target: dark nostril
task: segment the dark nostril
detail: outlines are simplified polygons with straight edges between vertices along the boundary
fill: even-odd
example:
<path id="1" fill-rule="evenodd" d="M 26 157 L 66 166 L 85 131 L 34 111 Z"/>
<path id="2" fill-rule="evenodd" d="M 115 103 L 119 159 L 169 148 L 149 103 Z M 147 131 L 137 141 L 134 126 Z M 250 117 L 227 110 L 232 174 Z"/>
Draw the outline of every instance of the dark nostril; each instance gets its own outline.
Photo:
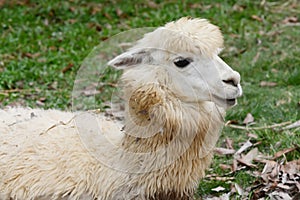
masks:
<path id="1" fill-rule="evenodd" d="M 224 83 L 229 84 L 236 87 L 237 85 L 237 84 L 234 79 L 230 79 L 226 80 L 223 80 Z"/>

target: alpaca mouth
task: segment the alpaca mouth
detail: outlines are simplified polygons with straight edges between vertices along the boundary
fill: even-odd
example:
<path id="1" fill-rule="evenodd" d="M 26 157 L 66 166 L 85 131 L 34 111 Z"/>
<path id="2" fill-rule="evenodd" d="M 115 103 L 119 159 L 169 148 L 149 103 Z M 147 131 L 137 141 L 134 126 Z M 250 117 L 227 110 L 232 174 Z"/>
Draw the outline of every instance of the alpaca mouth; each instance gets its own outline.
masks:
<path id="1" fill-rule="evenodd" d="M 232 106 L 236 105 L 237 101 L 237 99 L 235 98 L 222 98 L 215 95 L 213 95 L 212 101 L 219 105 L 219 106 L 223 106 L 226 105 L 231 107 Z"/>

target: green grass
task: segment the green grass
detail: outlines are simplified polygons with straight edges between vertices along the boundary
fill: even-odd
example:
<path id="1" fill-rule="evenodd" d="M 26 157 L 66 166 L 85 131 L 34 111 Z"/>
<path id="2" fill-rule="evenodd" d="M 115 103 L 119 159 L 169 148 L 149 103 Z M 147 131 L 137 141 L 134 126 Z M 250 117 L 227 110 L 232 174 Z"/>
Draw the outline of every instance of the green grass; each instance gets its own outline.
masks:
<path id="1" fill-rule="evenodd" d="M 213 23 L 220 26 L 225 38 L 225 49 L 221 56 L 230 66 L 241 73 L 244 94 L 235 108 L 229 111 L 226 119 L 235 120 L 241 123 L 248 112 L 252 113 L 258 126 L 289 121 L 295 121 L 300 119 L 300 28 L 294 24 L 286 24 L 285 18 L 296 16 L 300 22 L 300 6 L 297 0 L 260 1 L 252 0 L 235 1 L 231 0 L 199 1 L 154 1 L 148 4 L 141 1 L 134 1 L 130 4 L 119 1 L 97 3 L 92 1 L 49 1 L 32 1 L 25 3 L 14 1 L 7 1 L 0 9 L 0 102 L 2 107 L 9 105 L 17 105 L 48 108 L 71 109 L 72 90 L 77 71 L 85 57 L 91 52 L 93 48 L 105 40 L 120 32 L 134 28 L 159 26 L 183 16 L 187 16 L 207 18 Z M 278 151 L 296 144 L 300 144 L 299 129 L 279 132 L 269 129 L 260 131 L 250 131 L 258 135 L 257 141 L 263 142 L 258 147 L 261 152 L 267 155 L 272 155 Z M 225 137 L 234 139 L 235 148 L 239 148 L 239 143 L 245 142 L 249 131 L 232 129 L 226 126 L 223 131 L 218 145 L 223 146 Z M 214 194 L 211 189 L 220 185 L 230 191 L 230 184 L 223 181 L 212 181 L 204 179 L 200 183 L 198 193 L 202 195 Z M 226 173 L 218 167 L 220 163 L 230 163 L 231 157 L 216 156 L 211 169 L 208 173 L 216 173 L 221 176 Z M 234 175 L 235 181 L 244 187 L 250 186 L 255 179 L 242 171 Z M 110 72 L 106 75 L 100 72 L 101 82 L 116 82 L 116 75 Z M 110 97 L 109 91 L 98 97 L 97 107 Z M 276 87 L 260 87 L 260 81 L 277 82 Z M 299 152 L 295 151 L 287 155 L 288 160 L 300 159 Z M 100 90 L 112 89 L 108 86 L 103 86 Z M 276 145 L 279 141 L 282 145 Z"/>

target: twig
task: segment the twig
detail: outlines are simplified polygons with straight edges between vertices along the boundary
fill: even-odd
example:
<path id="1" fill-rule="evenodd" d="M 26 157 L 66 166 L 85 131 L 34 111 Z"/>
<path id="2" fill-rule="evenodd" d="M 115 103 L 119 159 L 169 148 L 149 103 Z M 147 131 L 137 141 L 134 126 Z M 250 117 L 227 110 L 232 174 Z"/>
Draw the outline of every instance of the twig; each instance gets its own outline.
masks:
<path id="1" fill-rule="evenodd" d="M 285 127 L 283 127 L 284 130 L 296 128 L 300 127 L 300 120 L 297 121 Z"/>
<path id="2" fill-rule="evenodd" d="M 248 130 L 259 130 L 268 129 L 272 129 L 280 127 L 285 127 L 283 126 L 293 123 L 290 121 L 284 122 L 277 124 L 272 125 L 268 125 L 260 127 L 254 127 L 242 126 L 230 124 L 230 121 L 226 122 L 225 126 L 237 129 Z"/>
<path id="3" fill-rule="evenodd" d="M 68 121 L 67 122 L 59 121 L 60 122 L 53 125 L 46 130 L 40 133 L 40 135 L 46 134 L 47 132 L 56 127 L 62 125 L 67 125 L 72 122 L 72 121 L 76 116 L 77 115 L 74 116 Z"/>
<path id="4" fill-rule="evenodd" d="M 10 93 L 19 92 L 26 92 L 35 90 L 33 89 L 11 89 L 9 90 L 0 90 L 0 94 L 7 95 Z"/>

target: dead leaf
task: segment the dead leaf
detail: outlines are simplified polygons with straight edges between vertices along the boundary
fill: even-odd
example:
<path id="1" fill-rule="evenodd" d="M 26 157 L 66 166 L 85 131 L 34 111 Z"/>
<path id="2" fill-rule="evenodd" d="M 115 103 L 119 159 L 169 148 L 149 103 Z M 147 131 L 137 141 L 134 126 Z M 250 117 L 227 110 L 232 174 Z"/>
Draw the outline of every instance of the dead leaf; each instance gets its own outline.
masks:
<path id="1" fill-rule="evenodd" d="M 158 8 L 158 4 L 153 1 L 147 1 L 148 7 L 150 8 L 154 8 L 154 9 Z"/>
<path id="2" fill-rule="evenodd" d="M 281 167 L 281 170 L 286 173 L 291 174 L 295 174 L 300 172 L 300 159 L 298 160 L 294 160 L 287 163 Z"/>
<path id="3" fill-rule="evenodd" d="M 225 141 L 226 141 L 226 147 L 229 149 L 234 149 L 233 146 L 233 140 L 227 137 Z"/>
<path id="4" fill-rule="evenodd" d="M 101 12 L 102 8 L 98 6 L 92 6 L 92 7 L 91 11 L 90 11 L 92 15 L 94 15 L 100 12 Z"/>
<path id="5" fill-rule="evenodd" d="M 118 17 L 122 17 L 123 15 L 123 11 L 119 8 L 117 8 L 116 11 L 116 13 Z"/>
<path id="6" fill-rule="evenodd" d="M 241 148 L 234 154 L 237 154 L 235 155 L 240 154 L 253 145 L 249 140 L 247 142 L 243 144 Z"/>
<path id="7" fill-rule="evenodd" d="M 98 31 L 100 31 L 98 32 L 102 31 L 102 26 L 99 24 L 94 22 L 90 22 L 90 24 L 89 22 L 87 26 L 90 28 L 94 28 Z"/>
<path id="8" fill-rule="evenodd" d="M 230 169 L 231 171 L 231 166 L 224 164 L 219 164 L 219 166 L 221 169 L 226 170 Z"/>
<path id="9" fill-rule="evenodd" d="M 105 11 L 104 15 L 108 20 L 112 20 L 112 17 L 106 12 Z"/>
<path id="10" fill-rule="evenodd" d="M 273 87 L 277 86 L 277 83 L 275 82 L 273 82 L 261 81 L 260 84 L 261 87 Z"/>
<path id="11" fill-rule="evenodd" d="M 300 127 L 300 120 L 297 121 L 283 128 L 284 129 L 290 129 Z M 299 101 L 299 103 L 300 103 L 300 102 Z"/>
<path id="12" fill-rule="evenodd" d="M 37 52 L 38 53 L 32 53 L 34 54 L 30 53 L 23 53 L 22 55 L 23 57 L 32 58 L 36 58 L 40 56 L 41 54 Z"/>
<path id="13" fill-rule="evenodd" d="M 76 8 L 72 6 L 70 8 L 69 6 L 69 10 L 72 12 L 75 12 L 76 10 Z"/>
<path id="14" fill-rule="evenodd" d="M 62 69 L 62 73 L 65 73 L 71 69 L 74 65 L 73 63 L 69 63 L 66 67 Z"/>
<path id="15" fill-rule="evenodd" d="M 225 155 L 234 154 L 235 152 L 235 150 L 233 149 L 220 148 L 216 148 L 214 149 L 215 153 L 216 153 L 220 155 Z"/>
<path id="16" fill-rule="evenodd" d="M 262 18 L 256 15 L 252 15 L 251 18 L 260 22 L 264 21 L 263 20 Z"/>
<path id="17" fill-rule="evenodd" d="M 210 190 L 217 192 L 224 191 L 226 189 L 224 188 L 225 187 L 219 186 Z"/>
<path id="18" fill-rule="evenodd" d="M 247 136 L 251 138 L 257 139 L 259 137 L 257 135 L 252 133 L 248 133 Z"/>
<path id="19" fill-rule="evenodd" d="M 44 21 L 44 25 L 47 26 L 49 25 L 49 23 L 48 19 L 45 19 Z"/>
<path id="20" fill-rule="evenodd" d="M 73 24 L 77 22 L 77 20 L 75 19 L 68 19 L 67 21 L 68 23 Z"/>
<path id="21" fill-rule="evenodd" d="M 251 113 L 247 113 L 246 117 L 243 121 L 243 124 L 247 124 L 246 125 L 250 123 L 254 122 L 254 118 Z"/>
<path id="22" fill-rule="evenodd" d="M 275 192 L 270 193 L 268 196 L 273 200 L 292 200 L 292 199 L 287 193 L 283 192 L 273 191 Z"/>
<path id="23" fill-rule="evenodd" d="M 292 148 L 287 148 L 280 151 L 276 153 L 275 154 L 273 158 L 274 159 L 276 159 L 280 157 L 284 154 L 291 152 L 297 149 L 297 147 L 290 147 Z"/>
<path id="24" fill-rule="evenodd" d="M 244 192 L 242 188 L 236 183 L 234 183 L 235 188 L 237 192 L 240 196 L 244 195 Z"/>
<path id="25" fill-rule="evenodd" d="M 291 17 L 286 17 L 282 22 L 285 24 L 291 23 L 295 23 L 299 22 L 297 17 L 293 16 Z"/>
<path id="26" fill-rule="evenodd" d="M 253 160 L 258 156 L 258 152 L 259 153 L 257 148 L 255 148 L 250 151 L 244 156 L 241 157 L 243 158 L 237 159 L 237 160 L 241 163 L 250 167 L 256 167 L 253 163 L 252 165 Z"/>

